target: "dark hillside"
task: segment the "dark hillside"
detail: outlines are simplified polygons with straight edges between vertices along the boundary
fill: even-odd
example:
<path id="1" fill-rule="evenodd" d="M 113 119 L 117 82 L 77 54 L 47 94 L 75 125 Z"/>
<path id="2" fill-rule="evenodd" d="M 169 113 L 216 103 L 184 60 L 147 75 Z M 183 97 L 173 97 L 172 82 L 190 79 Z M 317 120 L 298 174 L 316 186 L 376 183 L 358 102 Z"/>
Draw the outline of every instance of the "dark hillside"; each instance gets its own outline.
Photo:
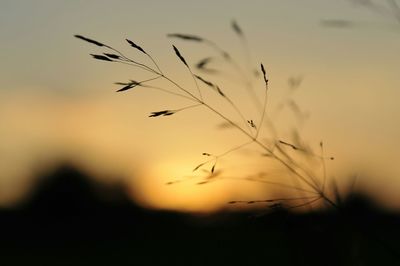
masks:
<path id="1" fill-rule="evenodd" d="M 42 177 L 42 181 L 30 201 L 17 209 L 0 211 L 0 225 L 1 231 L 0 246 L 0 265 L 14 265 L 400 265 L 400 215 L 396 213 L 389 213 L 379 209 L 365 198 L 354 195 L 343 203 L 342 211 L 318 212 L 303 214 L 292 214 L 283 210 L 258 218 L 251 218 L 251 213 L 223 213 L 209 217 L 194 217 L 178 213 L 149 211 L 138 207 L 128 199 L 121 188 L 106 189 L 88 180 L 92 180 L 72 167 L 63 166 L 48 176 Z"/>

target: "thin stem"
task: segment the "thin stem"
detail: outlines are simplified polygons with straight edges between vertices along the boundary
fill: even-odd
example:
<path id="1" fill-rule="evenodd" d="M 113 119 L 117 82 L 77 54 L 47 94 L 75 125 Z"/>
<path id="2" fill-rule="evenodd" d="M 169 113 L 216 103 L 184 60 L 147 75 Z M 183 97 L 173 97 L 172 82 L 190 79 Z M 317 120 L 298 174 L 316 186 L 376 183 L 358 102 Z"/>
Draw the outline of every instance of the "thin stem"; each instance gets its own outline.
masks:
<path id="1" fill-rule="evenodd" d="M 287 209 L 292 209 L 302 207 L 308 205 L 317 201 L 323 199 L 323 197 L 317 197 L 316 199 L 309 201 L 306 202 L 298 205 L 288 207 Z"/>
<path id="2" fill-rule="evenodd" d="M 173 110 L 177 112 L 182 111 L 188 109 L 194 108 L 203 105 L 200 103 L 198 104 L 192 105 L 184 107 L 179 109 L 178 109 Z"/>
<path id="3" fill-rule="evenodd" d="M 124 55 L 123 53 L 116 49 L 110 46 L 106 45 L 104 46 L 114 51 L 120 55 L 124 60 L 132 63 L 142 67 L 143 68 L 147 70 L 156 74 L 162 75 L 159 73 L 153 69 L 144 64 L 137 62 Z"/>
<path id="4" fill-rule="evenodd" d="M 252 178 L 246 178 L 245 180 L 262 183 L 274 185 L 279 186 L 286 188 L 295 190 L 309 193 L 316 194 L 320 194 L 316 192 L 311 190 L 304 189 L 300 187 L 298 187 L 291 185 L 286 184 L 272 181 L 260 179 Z M 243 180 L 242 178 L 241 180 Z"/>
<path id="5" fill-rule="evenodd" d="M 294 174 L 298 176 L 301 180 L 316 191 L 319 191 L 318 187 L 317 187 L 311 183 L 303 176 L 299 173 L 290 165 L 282 159 L 275 154 L 266 146 L 258 140 L 256 139 L 246 131 L 238 125 L 232 121 L 224 115 L 206 103 L 204 103 L 204 107 L 205 106 L 219 116 L 236 128 L 244 134 L 251 139 L 253 139 L 255 143 L 256 143 L 262 148 L 269 153 L 270 153 L 273 158 L 277 160 L 282 164 Z"/>
<path id="6" fill-rule="evenodd" d="M 147 66 L 136 62 L 123 55 L 122 53 L 115 49 L 109 46 L 106 46 L 109 48 L 115 51 L 125 58 L 127 60 L 130 62 L 134 63 L 133 65 L 128 63 L 125 64 L 127 64 L 132 66 L 136 66 L 142 68 L 143 68 L 142 65 L 147 69 L 159 75 L 157 77 L 142 81 L 142 82 L 139 83 L 144 83 L 150 81 L 163 77 L 163 79 L 167 77 L 163 75 L 161 70 L 151 55 L 145 53 L 153 62 L 157 68 L 159 72 L 156 71 L 152 69 Z M 201 102 L 189 92 L 179 86 L 183 91 L 191 96 L 192 97 L 187 97 L 187 96 L 172 92 L 169 91 L 161 88 L 153 87 L 149 87 L 151 88 L 160 90 L 165 92 L 171 94 L 198 102 L 200 102 L 200 104 L 190 106 L 175 110 L 176 111 L 180 111 L 191 108 L 199 106 L 203 104 L 201 98 Z M 189 70 L 199 91 L 199 92 L 201 96 L 200 90 L 192 72 L 189 67 Z M 123 61 L 120 61 L 120 63 L 124 63 Z"/>
<path id="7" fill-rule="evenodd" d="M 273 151 L 258 140 L 240 126 L 231 120 L 223 114 L 208 104 L 203 101 L 200 90 L 198 86 L 196 80 L 195 82 L 199 91 L 200 99 L 190 92 L 168 77 L 163 74 L 156 71 L 150 68 L 149 70 L 159 74 L 160 76 L 176 86 L 177 88 L 185 93 L 200 104 L 195 106 L 203 105 L 208 109 L 213 112 L 249 138 L 255 143 L 270 154 L 272 158 L 276 159 L 279 162 L 284 166 L 292 173 L 298 177 L 298 178 L 315 191 L 313 192 L 319 194 L 323 198 L 330 204 L 335 207 L 339 207 L 335 203 L 326 196 L 322 190 L 321 192 L 317 185 L 311 183 L 301 174 L 292 166 L 281 158 L 276 155 Z M 194 80 L 195 78 L 192 72 L 188 66 L 188 68 Z"/>
<path id="8" fill-rule="evenodd" d="M 139 82 L 139 84 L 144 83 L 155 80 L 161 78 L 161 76 L 159 75 L 156 77 L 145 80 Z"/>
<path id="9" fill-rule="evenodd" d="M 298 176 L 301 180 L 316 191 L 319 191 L 318 187 L 317 187 L 311 183 L 291 166 L 279 157 L 274 154 L 272 150 L 256 139 L 249 133 L 242 128 L 217 110 L 206 103 L 202 102 L 204 106 L 219 116 L 241 132 L 251 139 L 256 143 L 262 148 L 271 154 L 272 157 L 277 160 L 287 168 L 294 174 Z M 167 78 L 167 80 L 171 81 L 174 84 L 188 93 L 190 93 L 185 90 L 175 82 L 174 83 L 171 79 Z M 192 94 L 189 94 L 193 97 L 196 97 Z"/>
<path id="10" fill-rule="evenodd" d="M 262 109 L 262 113 L 258 127 L 256 133 L 255 138 L 257 139 L 259 135 L 264 119 L 266 112 L 267 103 L 268 97 L 268 84 L 267 82 L 265 92 L 264 101 Z"/>
<path id="11" fill-rule="evenodd" d="M 251 99 L 260 111 L 262 110 L 262 105 L 259 100 L 257 96 L 252 88 L 252 86 L 251 82 L 247 76 L 236 61 L 230 56 L 228 52 L 227 52 L 219 46 L 214 42 L 210 40 L 206 39 L 204 39 L 205 43 L 207 44 L 221 54 L 225 61 L 232 65 L 235 70 L 242 76 L 247 91 Z"/>
<path id="12" fill-rule="evenodd" d="M 163 73 L 156 62 L 151 55 L 146 52 L 146 54 L 154 64 L 159 72 L 160 74 L 164 74 Z"/>
<path id="13" fill-rule="evenodd" d="M 227 151 L 224 152 L 218 155 L 214 155 L 216 156 L 210 154 L 210 156 L 213 156 L 213 158 L 203 162 L 201 165 L 205 165 L 213 161 L 216 163 L 218 159 L 225 156 L 230 154 L 231 153 L 240 149 L 254 142 L 253 140 L 249 142 L 247 142 L 245 143 L 232 148 Z"/>
<path id="14" fill-rule="evenodd" d="M 236 105 L 229 97 L 225 95 L 225 97 L 224 97 L 230 104 L 234 109 L 240 117 L 245 125 L 246 125 L 248 130 L 250 131 L 248 132 L 251 132 L 251 128 L 248 123 L 246 119 L 240 110 Z"/>
<path id="15" fill-rule="evenodd" d="M 279 157 L 270 149 L 258 140 L 254 138 L 251 134 L 246 131 L 241 127 L 228 118 L 220 112 L 206 103 L 199 99 L 194 95 L 182 87 L 177 83 L 164 75 L 160 75 L 164 78 L 192 97 L 224 120 L 230 124 L 235 128 L 251 139 L 258 145 L 270 154 L 271 154 L 271 157 L 275 159 L 288 169 L 292 173 L 297 176 L 300 180 L 306 184 L 314 190 L 314 193 L 318 193 L 325 200 L 331 205 L 336 208 L 339 207 L 322 192 L 320 190 L 317 186 L 309 182 L 304 176 L 297 172 L 295 168 Z"/>
<path id="16" fill-rule="evenodd" d="M 318 187 L 318 183 L 316 179 L 314 178 L 312 174 L 311 174 L 305 169 L 297 164 L 292 157 L 285 152 L 281 147 L 280 145 L 275 145 L 276 149 L 288 160 L 288 164 L 292 164 L 295 168 L 300 170 L 304 172 L 306 176 L 310 179 L 311 183 L 312 181 L 316 187 Z M 283 143 L 285 142 L 281 142 L 279 143 Z M 288 145 L 291 146 L 291 144 Z M 294 147 L 293 145 L 292 147 Z"/>
<path id="17" fill-rule="evenodd" d="M 333 207 L 337 209 L 339 209 L 339 205 L 334 202 L 328 197 L 324 194 L 322 193 L 320 193 L 321 197 L 328 203 Z"/>
<path id="18" fill-rule="evenodd" d="M 296 163 L 292 157 L 290 157 L 280 146 L 278 141 L 277 144 L 274 146 L 278 149 L 276 150 L 281 153 L 288 161 L 288 163 L 292 164 L 296 169 L 300 169 L 303 170 L 303 168 L 296 164 Z M 299 180 L 296 178 L 291 178 L 291 180 L 294 186 L 298 186 L 299 184 Z M 312 176 L 308 175 L 308 176 L 313 183 L 317 186 L 317 185 Z M 300 195 L 302 195 L 301 193 Z M 307 175 L 307 172 L 306 173 Z"/>
<path id="19" fill-rule="evenodd" d="M 252 139 L 252 141 L 244 143 L 245 144 L 242 144 L 230 149 L 227 151 L 221 154 L 217 155 L 218 158 L 222 157 L 228 154 L 238 150 L 244 147 L 253 143 L 254 142 Z"/>
<path id="20" fill-rule="evenodd" d="M 194 82 L 199 93 L 200 99 L 202 101 L 203 101 L 203 97 L 197 81 L 196 78 L 193 73 L 191 69 L 190 68 L 189 66 L 188 69 L 191 75 Z"/>
<path id="21" fill-rule="evenodd" d="M 124 64 L 134 67 L 140 68 L 141 69 L 155 74 L 159 74 L 160 73 L 156 72 L 149 70 L 149 69 L 135 63 L 130 62 L 132 61 L 120 60 L 118 61 L 114 60 L 113 62 Z"/>
<path id="22" fill-rule="evenodd" d="M 251 83 L 246 75 L 237 62 L 230 56 L 228 52 L 223 49 L 214 42 L 210 40 L 206 39 L 204 39 L 206 44 L 207 44 L 214 49 L 219 53 L 220 53 L 223 58 L 224 58 L 226 62 L 230 63 L 234 68 L 242 77 L 247 85 Z"/>
<path id="23" fill-rule="evenodd" d="M 321 143 L 321 159 L 323 170 L 323 178 L 321 190 L 324 194 L 325 191 L 326 177 L 326 167 L 324 155 L 324 150 L 322 142 Z"/>
<path id="24" fill-rule="evenodd" d="M 280 198 L 261 200 L 239 200 L 231 201 L 232 205 L 234 203 L 248 203 L 246 204 L 253 203 L 268 203 L 280 201 L 293 201 L 311 199 L 320 198 L 320 196 L 307 196 L 309 197 L 304 197 L 286 198 Z"/>
<path id="25" fill-rule="evenodd" d="M 188 95 L 196 101 L 200 103 L 201 103 L 205 104 L 204 103 L 201 99 L 198 98 L 193 94 L 184 88 L 174 81 L 165 75 L 163 74 L 160 76 L 162 77 L 174 85 L 180 90 L 182 91 Z"/>
<path id="26" fill-rule="evenodd" d="M 161 88 L 153 86 L 147 86 L 148 88 L 158 90 L 166 93 L 169 94 L 180 97 L 193 101 L 198 102 L 192 98 L 185 95 L 169 91 L 166 89 Z"/>

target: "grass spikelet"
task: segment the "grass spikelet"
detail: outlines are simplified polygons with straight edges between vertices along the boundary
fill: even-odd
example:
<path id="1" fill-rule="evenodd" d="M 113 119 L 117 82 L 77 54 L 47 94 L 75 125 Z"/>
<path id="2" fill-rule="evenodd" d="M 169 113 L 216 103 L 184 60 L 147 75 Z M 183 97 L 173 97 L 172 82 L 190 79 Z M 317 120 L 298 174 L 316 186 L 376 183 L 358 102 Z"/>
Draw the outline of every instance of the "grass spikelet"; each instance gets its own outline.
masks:
<path id="1" fill-rule="evenodd" d="M 137 86 L 146 87 L 150 87 L 146 85 L 143 83 L 149 82 L 153 80 L 157 79 L 160 77 L 156 77 L 152 78 L 140 81 L 140 82 L 134 80 L 130 80 L 130 82 L 117 82 L 114 84 L 119 85 L 125 86 L 124 87 L 116 91 L 119 92 L 120 92 L 128 90 Z"/>
<path id="2" fill-rule="evenodd" d="M 116 49 L 80 35 L 75 35 L 76 38 L 107 49 L 103 54 L 90 54 L 94 59 L 118 63 L 135 67 L 150 73 L 152 78 L 138 81 L 131 80 L 114 83 L 121 86 L 116 92 L 123 92 L 139 86 L 154 89 L 190 100 L 192 104 L 178 109 L 172 109 L 150 112 L 149 117 L 169 116 L 181 111 L 199 106 L 212 112 L 222 120 L 219 128 L 233 128 L 246 137 L 248 141 L 216 155 L 204 151 L 201 155 L 209 157 L 194 168 L 193 172 L 198 170 L 205 174 L 200 176 L 192 176 L 199 179 L 196 185 L 201 185 L 224 179 L 240 179 L 233 177 L 227 177 L 221 174 L 225 172 L 221 165 L 216 169 L 217 162 L 221 162 L 219 159 L 248 145 L 254 145 L 262 150 L 262 155 L 270 160 L 274 160 L 299 181 L 299 185 L 292 185 L 268 180 L 267 176 L 245 177 L 243 180 L 278 186 L 285 188 L 318 195 L 318 199 L 314 198 L 303 204 L 309 204 L 321 198 L 334 207 L 338 207 L 336 203 L 325 194 L 324 185 L 320 186 L 314 179 L 314 173 L 309 172 L 307 167 L 301 165 L 301 161 L 297 162 L 295 157 L 281 145 L 285 145 L 295 150 L 300 150 L 299 155 L 305 154 L 306 146 L 301 142 L 291 140 L 296 145 L 280 140 L 271 121 L 266 120 L 273 136 L 265 141 L 260 140 L 259 132 L 263 126 L 264 117 L 269 118 L 266 114 L 269 78 L 262 62 L 257 73 L 262 73 L 263 79 L 259 85 L 264 95 L 264 102 L 259 101 L 259 95 L 253 91 L 253 84 L 248 74 L 253 72 L 246 73 L 227 52 L 212 41 L 195 35 L 173 33 L 166 36 L 186 41 L 197 42 L 212 48 L 219 53 L 215 58 L 219 60 L 221 55 L 224 59 L 224 63 L 231 65 L 240 77 L 234 78 L 241 78 L 253 101 L 261 112 L 261 117 L 252 117 L 254 121 L 250 119 L 249 114 L 245 113 L 230 98 L 230 94 L 225 94 L 221 88 L 225 89 L 224 83 L 220 87 L 215 83 L 193 73 L 189 65 L 177 47 L 172 45 L 176 55 L 185 66 L 192 77 L 199 94 L 194 93 L 192 88 L 183 86 L 160 69 L 151 55 L 133 41 L 126 39 L 127 43 L 132 47 L 142 53 L 153 62 L 154 66 L 140 62 L 125 55 Z M 232 106 L 238 116 L 232 118 L 222 110 L 213 102 L 209 101 L 208 96 L 203 98 L 200 88 L 200 82 L 213 90 L 220 96 Z M 268 203 L 269 208 L 278 208 L 283 205 L 279 201 L 286 203 L 292 199 L 273 199 L 241 201 L 232 201 L 228 204 L 245 203 L 243 204 Z M 253 70 L 247 46 L 247 41 L 244 33 L 237 23 L 233 19 L 231 26 L 247 52 L 248 70 Z M 215 60 L 211 57 L 201 57 L 204 58 L 195 65 L 197 70 L 213 72 L 213 70 L 207 68 L 210 61 Z M 293 89 L 299 87 L 302 79 L 291 78 L 288 86 Z M 160 78 L 173 88 L 164 87 L 164 83 L 154 85 L 146 83 Z M 333 160 L 333 157 L 324 157 L 321 151 L 321 156 L 313 155 L 321 160 L 322 164 L 326 158 Z M 289 103 L 295 113 L 301 114 L 298 107 Z M 165 185 L 171 185 L 185 180 L 172 180 Z M 340 203 L 340 198 L 336 194 L 336 201 Z M 326 175 L 325 173 L 323 183 L 325 184 Z M 237 122 L 238 117 L 243 121 Z M 265 89 L 262 87 L 265 82 Z M 321 150 L 324 145 L 321 143 Z M 224 74 L 230 74 L 220 71 Z M 298 198 L 295 200 L 303 200 Z"/>
<path id="3" fill-rule="evenodd" d="M 213 174 L 215 170 L 216 164 L 216 162 L 215 162 L 211 169 L 211 173 Z"/>
<path id="4" fill-rule="evenodd" d="M 212 58 L 210 57 L 206 57 L 208 58 L 205 58 L 201 60 L 196 64 L 196 68 L 201 69 L 205 69 L 205 67 L 211 60 L 212 62 Z"/>
<path id="5" fill-rule="evenodd" d="M 226 98 L 226 96 L 220 88 L 220 87 L 216 85 L 216 90 L 222 97 Z M 230 101 L 232 100 L 227 100 L 232 104 L 234 104 Z"/>
<path id="6" fill-rule="evenodd" d="M 134 48 L 140 51 L 145 54 L 147 54 L 140 46 L 136 44 L 132 41 L 128 39 L 125 40 Z"/>
<path id="7" fill-rule="evenodd" d="M 255 124 L 253 120 L 247 120 L 247 122 L 252 128 L 257 129 L 257 126 Z"/>
<path id="8" fill-rule="evenodd" d="M 220 88 L 219 86 L 209 81 L 208 81 L 201 77 L 197 75 L 194 75 L 194 76 L 205 84 L 213 89 L 219 94 L 223 97 L 226 98 L 226 96 Z"/>
<path id="9" fill-rule="evenodd" d="M 127 85 L 120 89 L 115 92 L 120 92 L 128 90 L 133 88 L 137 86 L 139 84 L 127 84 Z"/>
<path id="10" fill-rule="evenodd" d="M 240 36 L 241 37 L 243 37 L 243 32 L 235 20 L 233 20 L 231 24 L 232 28 L 236 34 Z"/>
<path id="11" fill-rule="evenodd" d="M 171 34 L 167 34 L 168 37 L 176 38 L 189 41 L 203 42 L 204 40 L 204 39 L 198 36 L 194 35 L 186 34 L 173 33 Z"/>
<path id="12" fill-rule="evenodd" d="M 113 60 L 106 56 L 102 55 L 94 54 L 90 54 L 94 59 L 106 61 L 113 62 Z"/>
<path id="13" fill-rule="evenodd" d="M 205 163 L 202 163 L 196 166 L 192 171 L 195 172 L 196 171 L 201 167 L 207 163 L 208 162 L 203 162 Z"/>
<path id="14" fill-rule="evenodd" d="M 280 140 L 278 142 L 281 144 L 288 146 L 295 150 L 299 150 L 300 149 L 296 146 L 290 143 Z"/>
<path id="15" fill-rule="evenodd" d="M 164 111 L 159 111 L 153 112 L 148 116 L 150 117 L 166 116 L 168 116 L 172 115 L 176 112 L 172 110 L 162 110 Z"/>
<path id="16" fill-rule="evenodd" d="M 121 59 L 121 56 L 115 54 L 107 53 L 103 53 L 104 55 L 112 59 Z"/>
<path id="17" fill-rule="evenodd" d="M 194 76 L 208 86 L 212 88 L 215 88 L 216 86 L 216 85 L 209 81 L 208 81 L 201 77 L 197 75 L 194 75 Z"/>
<path id="18" fill-rule="evenodd" d="M 178 57 L 186 66 L 186 67 L 190 68 L 189 67 L 186 61 L 182 55 L 181 54 L 179 50 L 173 45 L 173 50 L 174 48 L 175 53 Z"/>
<path id="19" fill-rule="evenodd" d="M 303 80 L 303 77 L 301 76 L 297 76 L 299 77 L 290 77 L 288 80 L 288 84 L 290 88 L 290 89 L 294 90 L 300 87 Z"/>
<path id="20" fill-rule="evenodd" d="M 261 70 L 263 74 L 263 78 L 267 89 L 268 89 L 268 80 L 266 76 L 266 71 L 262 63 L 261 64 Z"/>
<path id="21" fill-rule="evenodd" d="M 119 85 L 125 85 L 124 87 L 116 91 L 116 92 L 120 92 L 128 90 L 137 86 L 141 86 L 141 82 L 137 82 L 137 81 L 132 80 L 128 83 L 124 83 L 118 82 L 114 84 Z"/>
<path id="22" fill-rule="evenodd" d="M 99 42 L 89 38 L 85 37 L 81 35 L 74 35 L 74 37 L 75 37 L 82 40 L 101 47 L 107 46 Z"/>

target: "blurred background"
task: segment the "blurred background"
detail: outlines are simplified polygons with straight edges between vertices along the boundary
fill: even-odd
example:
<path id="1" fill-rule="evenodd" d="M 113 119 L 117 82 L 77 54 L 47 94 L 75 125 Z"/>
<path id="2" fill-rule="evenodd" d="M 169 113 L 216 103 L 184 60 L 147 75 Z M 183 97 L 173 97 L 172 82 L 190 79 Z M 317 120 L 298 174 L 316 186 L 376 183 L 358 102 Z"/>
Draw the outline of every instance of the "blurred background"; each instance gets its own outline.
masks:
<path id="1" fill-rule="evenodd" d="M 321 265 L 331 254 L 339 254 L 331 265 L 371 265 L 398 262 L 399 254 L 393 247 L 399 232 L 397 211 L 400 207 L 399 181 L 400 89 L 399 69 L 400 55 L 400 10 L 396 1 L 349 0 L 189 1 L 121 0 L 117 1 L 1 0 L 0 5 L 0 182 L 1 229 L 7 232 L 1 244 L 6 265 L 46 264 L 44 258 L 50 258 L 51 265 L 86 265 L 107 263 L 155 265 L 181 264 L 190 265 L 219 264 L 258 265 L 267 260 L 283 265 Z M 345 221 L 328 210 L 294 215 L 282 210 L 275 216 L 253 220 L 253 212 L 233 213 L 226 212 L 239 207 L 228 203 L 235 200 L 258 200 L 293 194 L 292 190 L 242 179 L 254 174 L 267 173 L 274 181 L 286 178 L 285 174 L 252 145 L 220 159 L 216 167 L 222 177 L 204 185 L 197 185 L 206 172 L 191 170 L 207 159 L 202 153 L 221 154 L 247 141 L 238 131 L 224 127 L 220 118 L 202 107 L 188 109 L 166 117 L 148 118 L 151 112 L 188 106 L 190 102 L 150 88 L 140 87 L 117 93 L 121 87 L 113 83 L 150 78 L 149 74 L 139 69 L 116 63 L 94 60 L 89 54 L 101 54 L 107 50 L 75 38 L 76 33 L 114 47 L 133 58 L 151 66 L 149 59 L 126 43 L 126 37 L 143 47 L 157 62 L 164 73 L 183 86 L 195 92 L 193 78 L 174 53 L 172 44 L 178 47 L 191 67 L 205 58 L 211 58 L 209 68 L 223 71 L 216 73 L 194 72 L 219 84 L 249 120 L 260 121 L 254 103 L 246 93 L 244 80 L 210 46 L 167 37 L 171 32 L 203 36 L 224 48 L 241 67 L 245 77 L 250 80 L 257 96 L 262 99 L 265 86 L 258 66 L 263 62 L 269 79 L 268 115 L 275 124 L 279 137 L 285 140 L 296 138 L 318 154 L 320 141 L 324 141 L 325 156 L 336 158 L 326 162 L 328 180 L 337 184 L 339 192 L 348 202 L 345 212 L 353 215 Z M 207 100 L 238 123 L 242 123 L 228 104 L 224 105 L 205 87 L 201 87 Z M 261 130 L 261 139 L 267 141 L 272 133 L 266 127 Z M 232 26 L 234 20 L 246 36 L 242 40 Z M 310 165 L 319 176 L 323 170 L 321 163 Z M 58 260 L 69 249 L 74 251 L 71 259 Z M 151 85 L 173 89 L 168 83 L 157 81 Z M 229 255 L 232 251 L 248 255 L 239 258 Z M 175 237 L 179 241 L 177 246 L 166 248 Z M 108 252 L 110 256 L 104 261 L 98 254 Z"/>
<path id="2" fill-rule="evenodd" d="M 0 127 L 1 136 L 0 153 L 0 205 L 11 206 L 24 200 L 38 182 L 37 175 L 66 161 L 90 173 L 97 181 L 108 184 L 122 183 L 134 200 L 148 207 L 174 210 L 211 211 L 223 208 L 228 201 L 238 199 L 256 199 L 268 195 L 270 188 L 249 182 L 226 180 L 199 187 L 191 181 L 167 187 L 166 182 L 192 174 L 192 169 L 204 160 L 202 152 L 219 154 L 246 140 L 235 130 L 218 130 L 221 119 L 202 108 L 188 110 L 170 117 L 153 119 L 148 118 L 149 112 L 184 107 L 189 103 L 161 92 L 144 88 L 136 88 L 125 93 L 114 93 L 119 87 L 112 83 L 146 79 L 149 74 L 128 66 L 93 60 L 89 54 L 105 52 L 100 48 L 73 38 L 73 34 L 81 34 L 119 49 L 133 58 L 151 64 L 148 60 L 126 43 L 125 38 L 134 40 L 153 56 L 168 75 L 185 87 L 193 87 L 192 78 L 174 54 L 170 44 L 176 44 L 192 66 L 203 58 L 218 56 L 210 47 L 165 37 L 169 33 L 187 33 L 205 37 L 225 48 L 244 69 L 259 69 L 260 61 L 266 66 L 270 82 L 269 113 L 283 139 L 294 127 L 300 132 L 302 139 L 315 149 L 321 140 L 325 143 L 325 152 L 337 160 L 328 163 L 328 176 L 343 185 L 349 176 L 358 175 L 358 187 L 389 207 L 400 208 L 397 158 L 399 154 L 399 93 L 398 64 L 399 30 L 398 11 L 392 1 L 255 1 L 246 4 L 240 1 L 221 1 L 217 3 L 204 1 L 84 1 L 14 1 L 2 0 L 1 5 L 0 27 L 2 36 L 1 48 Z M 252 101 L 234 78 L 235 72 L 216 60 L 210 67 L 226 70 L 227 77 L 205 77 L 217 80 L 246 113 L 248 119 L 259 119 L 252 112 Z M 242 150 L 218 164 L 224 169 L 231 169 L 237 178 L 255 168 L 263 170 L 266 164 L 257 156 L 249 156 Z M 308 118 L 300 123 L 291 116 L 275 112 L 290 95 Z M 247 49 L 231 28 L 232 19 L 237 21 L 247 39 Z M 263 81 L 259 78 L 252 83 L 262 98 Z M 297 80 L 301 83 L 294 93 L 290 89 L 290 80 Z"/>

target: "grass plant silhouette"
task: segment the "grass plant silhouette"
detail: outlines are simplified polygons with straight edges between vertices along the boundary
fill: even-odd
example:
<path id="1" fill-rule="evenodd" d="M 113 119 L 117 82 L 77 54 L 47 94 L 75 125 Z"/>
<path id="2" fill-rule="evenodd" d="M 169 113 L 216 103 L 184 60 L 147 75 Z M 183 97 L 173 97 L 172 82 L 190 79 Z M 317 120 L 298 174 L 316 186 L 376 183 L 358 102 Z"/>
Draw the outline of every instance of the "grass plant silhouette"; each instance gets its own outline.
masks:
<path id="1" fill-rule="evenodd" d="M 225 179 L 217 165 L 219 159 L 248 146 L 253 145 L 262 150 L 262 155 L 280 164 L 285 170 L 287 174 L 295 177 L 292 185 L 278 182 L 269 181 L 265 179 L 266 172 L 241 178 L 249 181 L 285 187 L 295 190 L 307 195 L 296 197 L 273 199 L 251 200 L 236 200 L 228 203 L 233 204 L 242 204 L 269 203 L 272 209 L 284 204 L 289 208 L 296 208 L 301 206 L 310 205 L 321 200 L 336 209 L 339 205 L 328 194 L 326 186 L 327 180 L 325 160 L 334 160 L 331 156 L 325 157 L 323 143 L 320 143 L 320 153 L 316 154 L 299 141 L 295 143 L 281 139 L 274 125 L 274 121 L 270 118 L 267 111 L 269 88 L 269 76 L 262 62 L 256 72 L 251 66 L 251 58 L 245 34 L 236 21 L 231 22 L 232 30 L 242 42 L 244 53 L 247 59 L 248 67 L 244 68 L 240 66 L 231 54 L 213 41 L 196 35 L 176 33 L 168 34 L 167 37 L 190 42 L 206 45 L 214 49 L 222 60 L 233 68 L 241 79 L 246 92 L 253 105 L 258 111 L 260 117 L 250 118 L 241 110 L 237 104 L 220 85 L 203 77 L 203 74 L 216 74 L 221 70 L 209 71 L 209 65 L 216 58 L 208 56 L 193 65 L 185 56 L 185 54 L 176 45 L 172 45 L 172 49 L 178 59 L 182 63 L 193 80 L 194 89 L 182 86 L 179 82 L 172 78 L 163 71 L 149 52 L 130 39 L 126 39 L 127 43 L 138 52 L 145 55 L 152 63 L 148 64 L 127 56 L 113 47 L 81 35 L 74 35 L 78 39 L 106 49 L 103 54 L 90 54 L 94 59 L 110 63 L 125 64 L 142 70 L 151 74 L 151 78 L 139 81 L 131 80 L 127 82 L 117 82 L 116 84 L 122 86 L 117 92 L 124 92 L 139 87 L 149 87 L 191 101 L 191 105 L 184 106 L 178 109 L 169 109 L 152 112 L 149 117 L 171 116 L 179 112 L 194 108 L 204 108 L 219 117 L 225 125 L 236 130 L 246 137 L 248 141 L 235 145 L 230 149 L 222 153 L 215 155 L 206 152 L 202 155 L 209 158 L 196 166 L 193 171 L 203 170 L 207 174 L 196 184 L 203 185 L 216 180 Z M 203 93 L 204 89 L 211 89 L 222 100 L 227 102 L 241 121 L 237 122 L 210 103 Z M 322 176 L 317 176 L 306 168 L 297 156 L 308 156 L 318 160 L 324 170 Z M 303 77 L 291 77 L 288 82 L 291 89 L 295 90 L 301 83 Z M 265 127 L 272 136 L 270 143 L 264 142 L 261 138 L 261 131 Z M 152 82 L 157 80 L 163 80 L 169 83 L 171 87 L 153 87 Z M 293 100 L 287 103 L 294 113 L 300 114 L 299 108 Z M 256 89 L 261 87 L 264 96 L 262 100 L 257 96 Z M 169 181 L 167 184 L 170 185 L 185 181 L 184 179 Z M 257 78 L 261 74 L 262 80 Z"/>

